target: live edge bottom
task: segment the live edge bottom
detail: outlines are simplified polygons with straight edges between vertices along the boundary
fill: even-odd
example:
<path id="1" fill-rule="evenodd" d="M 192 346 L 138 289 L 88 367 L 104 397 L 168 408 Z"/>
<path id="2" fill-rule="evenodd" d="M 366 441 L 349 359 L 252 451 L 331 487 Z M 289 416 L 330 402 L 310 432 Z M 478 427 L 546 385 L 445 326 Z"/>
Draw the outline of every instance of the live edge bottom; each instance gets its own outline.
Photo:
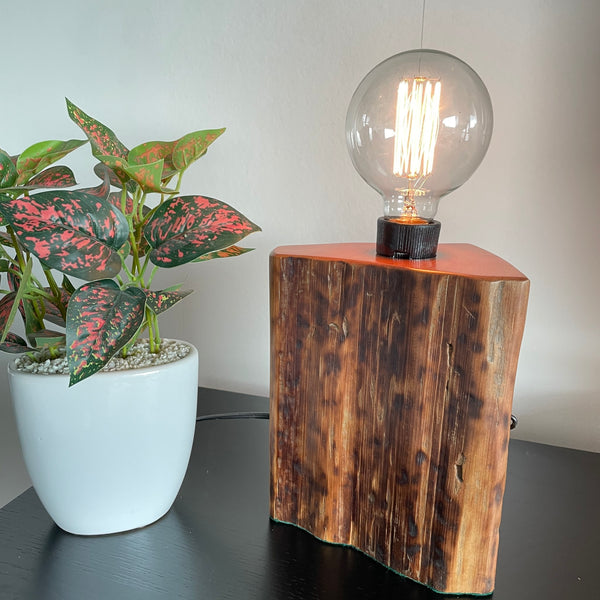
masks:
<path id="1" fill-rule="evenodd" d="M 458 596 L 467 595 L 475 597 L 485 597 L 491 595 L 494 591 L 479 594 L 466 592 L 447 592 L 440 590 L 416 580 L 401 572 L 395 570 L 384 562 L 379 561 L 372 556 L 355 546 L 349 544 L 333 542 L 319 537 L 314 534 L 309 530 L 302 527 L 298 524 L 279 520 L 271 516 L 270 519 L 275 523 L 282 526 L 293 527 L 298 529 L 313 537 L 320 542 L 331 545 L 350 549 L 358 552 L 386 568 L 396 575 L 414 583 L 421 585 L 439 594 L 451 596 Z"/>
<path id="2" fill-rule="evenodd" d="M 440 245 L 436 259 L 419 261 L 379 258 L 369 244 L 335 244 L 324 246 L 297 246 L 276 249 L 271 256 L 271 515 L 274 520 L 299 526 L 323 541 L 352 546 L 396 572 L 444 594 L 487 595 L 494 590 L 499 531 L 507 463 L 513 388 L 529 290 L 529 280 L 500 258 L 470 245 Z"/>

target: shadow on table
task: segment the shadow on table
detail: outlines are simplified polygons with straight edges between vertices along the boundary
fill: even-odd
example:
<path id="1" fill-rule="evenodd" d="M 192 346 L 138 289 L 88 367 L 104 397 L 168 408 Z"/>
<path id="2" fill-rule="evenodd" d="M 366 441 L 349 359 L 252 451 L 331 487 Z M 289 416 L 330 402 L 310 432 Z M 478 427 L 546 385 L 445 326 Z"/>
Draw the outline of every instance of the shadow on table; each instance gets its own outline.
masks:
<path id="1" fill-rule="evenodd" d="M 450 596 L 436 593 L 424 586 L 399 575 L 354 548 L 322 542 L 309 533 L 293 525 L 271 522 L 269 541 L 269 557 L 268 561 L 270 572 L 268 579 L 271 586 L 271 598 L 279 600 L 307 600 L 311 599 L 344 600 L 385 600 L 389 599 L 416 600 L 441 600 L 449 598 L 472 598 L 472 596 Z"/>
<path id="2" fill-rule="evenodd" d="M 192 597 L 195 592 L 201 592 L 207 579 L 214 577 L 215 565 L 209 552 L 200 555 L 202 551 L 176 510 L 171 510 L 166 516 L 154 524 L 142 529 L 121 534 L 86 537 L 71 535 L 54 526 L 49 531 L 42 550 L 32 597 L 38 600 L 107 600 L 125 599 L 130 600 L 162 598 Z"/>

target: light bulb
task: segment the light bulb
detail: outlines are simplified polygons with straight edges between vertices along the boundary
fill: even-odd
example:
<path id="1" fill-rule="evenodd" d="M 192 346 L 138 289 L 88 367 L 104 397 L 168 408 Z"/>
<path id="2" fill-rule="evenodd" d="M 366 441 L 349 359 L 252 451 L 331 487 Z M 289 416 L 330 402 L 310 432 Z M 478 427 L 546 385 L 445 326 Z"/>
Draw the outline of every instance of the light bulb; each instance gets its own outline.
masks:
<path id="1" fill-rule="evenodd" d="M 471 67 L 451 54 L 430 50 L 413 50 L 398 54 L 382 62 L 366 75 L 352 96 L 346 119 L 346 139 L 352 161 L 358 172 L 367 183 L 381 194 L 384 204 L 382 224 L 378 224 L 378 252 L 393 256 L 416 258 L 435 256 L 440 225 L 434 220 L 440 199 L 460 186 L 471 176 L 481 162 L 489 146 L 493 125 L 493 113 L 489 94 L 483 82 Z M 416 236 L 418 246 L 426 245 L 430 248 L 380 248 L 380 235 L 411 239 Z M 413 230 L 396 232 L 391 224 L 419 226 Z"/>

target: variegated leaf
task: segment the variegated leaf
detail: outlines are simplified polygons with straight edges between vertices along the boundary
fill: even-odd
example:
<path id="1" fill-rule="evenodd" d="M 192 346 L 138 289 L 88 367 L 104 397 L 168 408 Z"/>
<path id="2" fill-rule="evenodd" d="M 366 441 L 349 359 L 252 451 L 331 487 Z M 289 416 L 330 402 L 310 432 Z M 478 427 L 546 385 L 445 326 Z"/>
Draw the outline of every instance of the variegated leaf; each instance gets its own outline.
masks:
<path id="1" fill-rule="evenodd" d="M 121 270 L 121 260 L 117 251 L 128 238 L 129 230 L 126 218 L 121 212 L 106 201 L 84 193 L 72 191 L 59 191 L 40 193 L 0 203 L 0 211 L 13 228 L 24 247 L 38 257 L 44 265 L 86 280 L 92 280 L 114 276 Z"/>
<path id="2" fill-rule="evenodd" d="M 13 333 L 8 333 L 4 341 L 0 343 L 0 351 L 16 354 L 17 353 L 22 353 L 35 350 L 32 348 L 28 347 L 27 343 L 24 339 L 17 335 Z"/>
<path id="3" fill-rule="evenodd" d="M 62 282 L 62 290 L 70 297 L 75 290 L 75 287 L 66 275 L 63 275 Z"/>
<path id="4" fill-rule="evenodd" d="M 220 258 L 226 258 L 230 257 L 239 256 L 255 249 L 251 248 L 245 248 L 234 245 L 227 248 L 217 251 L 208 253 L 201 256 L 194 260 L 193 262 L 201 262 L 213 259 Z"/>
<path id="5" fill-rule="evenodd" d="M 44 311 L 45 309 L 44 319 L 58 326 L 65 327 L 66 323 L 58 306 L 47 299 L 44 299 Z M 61 302 L 64 307 L 68 306 L 68 303 L 72 292 L 67 291 L 64 287 L 60 290 L 61 294 Z M 50 288 L 45 288 L 46 293 L 51 293 Z"/>
<path id="6" fill-rule="evenodd" d="M 16 293 L 17 292 L 13 291 L 9 293 L 4 295 L 0 300 L 0 333 L 2 333 L 9 324 L 7 323 L 16 297 Z"/>
<path id="7" fill-rule="evenodd" d="M 104 181 L 99 185 L 94 187 L 86 188 L 82 188 L 77 191 L 79 191 L 107 200 L 110 192 L 110 177 L 106 171 Z"/>
<path id="8" fill-rule="evenodd" d="M 163 267 L 172 267 L 187 263 L 202 255 L 229 247 L 260 228 L 232 207 L 215 199 L 201 196 L 178 196 L 165 201 L 156 211 L 144 229 L 144 234 L 153 249 L 150 254 L 150 260 L 156 265 Z"/>
<path id="9" fill-rule="evenodd" d="M 147 306 L 157 315 L 164 312 L 178 302 L 192 293 L 192 290 L 162 290 L 160 291 L 144 290 L 146 294 L 146 298 Z"/>
<path id="10" fill-rule="evenodd" d="M 68 113 L 70 117 L 83 131 L 88 138 L 92 147 L 92 154 L 98 158 L 101 156 L 111 156 L 126 159 L 129 151 L 118 139 L 112 130 L 100 122 L 88 115 L 68 100 L 66 98 Z"/>
<path id="11" fill-rule="evenodd" d="M 123 168 L 126 174 L 139 184 L 144 192 L 160 192 L 164 191 L 168 192 L 168 190 L 163 190 L 162 185 L 162 179 L 164 160 L 161 159 L 153 163 L 136 165 L 129 165 Z"/>
<path id="12" fill-rule="evenodd" d="M 137 146 L 131 150 L 128 156 L 128 161 L 130 165 L 139 165 L 152 163 L 162 159 L 164 160 L 163 173 L 163 181 L 166 177 L 170 177 L 177 172 L 172 162 L 172 153 L 179 140 L 170 142 L 157 141 L 147 142 Z"/>
<path id="13" fill-rule="evenodd" d="M 13 273 L 8 272 L 9 287 L 12 291 L 6 294 L 0 302 L 0 331 L 1 333 L 0 342 L 4 342 L 17 314 L 19 310 L 25 320 L 27 317 L 23 301 L 31 279 L 33 264 L 33 259 L 29 256 L 24 268 L 18 277 Z M 29 332 L 33 326 L 29 322 Z"/>
<path id="14" fill-rule="evenodd" d="M 62 188 L 76 185 L 75 177 L 71 169 L 66 166 L 55 166 L 47 169 L 34 176 L 26 182 L 25 189 L 29 190 L 43 188 Z"/>
<path id="15" fill-rule="evenodd" d="M 113 280 L 104 279 L 83 285 L 72 295 L 68 306 L 66 334 L 67 338 L 67 357 L 70 373 L 70 386 L 98 372 L 136 333 L 143 323 L 146 297 L 143 291 L 134 287 L 121 290 Z"/>
<path id="16" fill-rule="evenodd" d="M 44 331 L 45 327 L 43 322 L 38 315 L 38 313 L 35 309 L 34 304 L 34 300 L 26 298 L 24 298 L 21 302 L 19 309 L 21 310 L 24 319 L 26 336 L 29 341 L 29 343 L 36 347 L 35 338 L 38 333 Z"/>
<path id="17" fill-rule="evenodd" d="M 122 212 L 122 192 L 111 192 L 108 196 L 107 200 L 114 206 Z M 125 209 L 124 214 L 128 215 L 132 213 L 133 209 L 133 200 L 131 196 L 127 193 L 125 204 Z"/>
<path id="18" fill-rule="evenodd" d="M 65 141 L 55 140 L 49 140 L 37 143 L 29 147 L 22 153 L 18 156 L 16 164 L 18 175 L 16 182 L 17 185 L 22 185 L 28 182 L 30 178 L 74 150 L 86 143 L 86 140 L 69 140 Z"/>
<path id="19" fill-rule="evenodd" d="M 97 155 L 98 159 L 113 171 L 121 183 L 121 187 L 127 183 L 131 176 L 126 172 L 129 166 L 126 159 L 109 155 Z"/>
<path id="20" fill-rule="evenodd" d="M 29 287 L 30 264 L 20 276 L 16 275 L 14 271 L 9 271 L 7 274 L 9 289 L 16 294 L 14 302 L 18 302 L 18 309 L 23 319 L 25 328 L 25 332 L 31 344 L 35 346 L 31 336 L 35 333 L 45 329 L 45 325 L 39 315 L 39 311 L 43 309 L 41 305 L 45 304 L 45 300 L 40 297 L 35 300 L 28 296 Z M 22 289 L 23 280 L 25 287 Z"/>
<path id="21" fill-rule="evenodd" d="M 17 178 L 17 171 L 10 157 L 5 153 L 0 151 L 0 188 L 5 188 L 13 186 Z"/>
<path id="22" fill-rule="evenodd" d="M 225 128 L 220 129 L 196 131 L 186 135 L 179 139 L 172 153 L 172 163 L 177 172 L 186 168 L 193 162 L 206 153 L 208 146 L 224 133 Z"/>
<path id="23" fill-rule="evenodd" d="M 34 348 L 39 349 L 45 346 L 52 346 L 63 345 L 65 342 L 65 334 L 60 332 L 48 329 L 42 329 L 44 330 L 37 331 L 28 336 L 30 342 Z"/>
<path id="24" fill-rule="evenodd" d="M 121 182 L 114 172 L 108 166 L 101 162 L 95 164 L 93 169 L 95 174 L 102 180 L 106 182 L 107 178 L 111 186 L 119 187 L 123 186 Z"/>

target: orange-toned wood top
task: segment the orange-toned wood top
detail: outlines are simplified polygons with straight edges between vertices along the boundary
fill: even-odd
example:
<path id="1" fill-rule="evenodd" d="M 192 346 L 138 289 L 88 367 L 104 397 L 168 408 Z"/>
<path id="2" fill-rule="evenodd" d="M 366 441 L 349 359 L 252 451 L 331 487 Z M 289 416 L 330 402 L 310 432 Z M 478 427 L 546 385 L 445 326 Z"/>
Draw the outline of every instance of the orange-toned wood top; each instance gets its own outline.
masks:
<path id="1" fill-rule="evenodd" d="M 467 244 L 439 244 L 436 258 L 418 260 L 396 259 L 376 255 L 374 243 L 337 243 L 335 244 L 301 245 L 280 246 L 274 249 L 271 255 L 277 257 L 288 256 L 302 258 L 374 265 L 436 273 L 441 273 L 492 280 L 527 280 L 526 276 L 500 257 L 473 245 Z"/>

